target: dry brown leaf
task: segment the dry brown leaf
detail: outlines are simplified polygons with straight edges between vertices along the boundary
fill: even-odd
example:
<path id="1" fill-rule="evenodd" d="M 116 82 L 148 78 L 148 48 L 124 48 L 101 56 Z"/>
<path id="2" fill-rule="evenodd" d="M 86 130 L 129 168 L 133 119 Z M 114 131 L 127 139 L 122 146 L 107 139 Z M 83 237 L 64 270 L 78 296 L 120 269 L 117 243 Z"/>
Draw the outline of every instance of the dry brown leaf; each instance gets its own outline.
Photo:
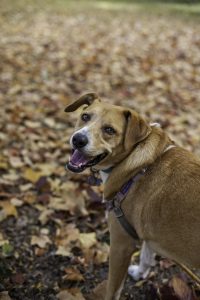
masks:
<path id="1" fill-rule="evenodd" d="M 13 181 L 17 181 L 20 177 L 20 175 L 16 173 L 14 172 L 16 171 L 11 170 L 8 174 L 4 174 L 3 177 L 5 180 Z"/>
<path id="2" fill-rule="evenodd" d="M 7 291 L 3 291 L 5 292 L 0 292 L 0 300 L 11 300 L 10 296 L 9 296 Z"/>
<path id="3" fill-rule="evenodd" d="M 59 300 L 85 300 L 85 299 L 80 291 L 79 293 L 78 293 L 74 295 L 72 295 L 69 291 L 65 290 L 63 291 L 62 291 L 56 295 L 58 299 Z"/>
<path id="4" fill-rule="evenodd" d="M 2 208 L 3 212 L 7 218 L 7 216 L 12 216 L 17 217 L 18 214 L 16 209 L 14 205 L 10 202 L 12 201 L 0 201 L 0 207 Z"/>
<path id="5" fill-rule="evenodd" d="M 104 263 L 108 261 L 109 252 L 110 248 L 107 243 L 98 243 L 94 259 L 94 261 L 97 265 L 98 264 Z"/>
<path id="6" fill-rule="evenodd" d="M 69 268 L 65 268 L 65 270 L 64 270 L 66 274 L 67 275 L 63 276 L 63 279 L 71 281 L 83 281 L 85 280 L 83 276 L 77 268 L 73 267 L 67 267 Z"/>
<path id="7" fill-rule="evenodd" d="M 39 235 L 41 236 L 32 236 L 31 239 L 31 245 L 36 245 L 40 247 L 40 248 L 44 248 L 48 245 L 46 244 L 51 244 L 52 242 L 48 236 L 44 235 Z"/>
<path id="8" fill-rule="evenodd" d="M 99 264 L 104 263 L 108 261 L 109 252 L 109 248 L 108 244 L 104 243 L 101 244 L 99 241 L 95 246 L 96 247 L 88 248 L 84 248 L 83 250 L 85 263 L 88 264 L 92 263 Z"/>
<path id="9" fill-rule="evenodd" d="M 27 203 L 31 205 L 32 204 L 36 201 L 36 195 L 35 194 L 31 192 L 27 192 L 24 196 L 23 194 L 23 199 L 25 203 Z"/>
<path id="10" fill-rule="evenodd" d="M 29 183 L 25 184 L 19 186 L 21 187 L 19 187 L 21 192 L 25 192 L 29 190 L 33 187 L 33 184 L 32 183 Z"/>
<path id="11" fill-rule="evenodd" d="M 40 213 L 39 220 L 43 226 L 44 225 L 48 222 L 48 221 L 50 218 L 50 217 L 54 211 L 55 210 L 50 209 L 46 209 L 44 210 Z"/>
<path id="12" fill-rule="evenodd" d="M 187 283 L 177 276 L 174 276 L 170 282 L 170 284 L 174 290 L 176 296 L 178 296 L 180 300 L 192 300 L 194 299 L 192 290 L 190 288 L 187 284 Z"/>
<path id="13" fill-rule="evenodd" d="M 56 236 L 56 243 L 58 246 L 62 246 L 66 248 L 71 249 L 71 245 L 70 247 L 71 242 L 75 242 L 75 241 L 79 240 L 80 234 L 80 232 L 78 228 L 73 224 L 68 224 L 65 226 L 60 227 L 62 228 L 57 229 Z"/>
<path id="14" fill-rule="evenodd" d="M 12 198 L 10 201 L 12 205 L 14 205 L 16 207 L 21 207 L 23 205 L 23 201 L 17 198 Z"/>
<path id="15" fill-rule="evenodd" d="M 69 249 L 70 248 L 67 248 L 64 246 L 59 245 L 57 249 L 55 254 L 57 255 L 66 256 L 67 257 L 72 256 L 72 254 Z"/>
<path id="16" fill-rule="evenodd" d="M 19 157 L 13 156 L 12 155 L 9 159 L 10 165 L 14 168 L 20 168 L 24 166 L 24 164 Z"/>

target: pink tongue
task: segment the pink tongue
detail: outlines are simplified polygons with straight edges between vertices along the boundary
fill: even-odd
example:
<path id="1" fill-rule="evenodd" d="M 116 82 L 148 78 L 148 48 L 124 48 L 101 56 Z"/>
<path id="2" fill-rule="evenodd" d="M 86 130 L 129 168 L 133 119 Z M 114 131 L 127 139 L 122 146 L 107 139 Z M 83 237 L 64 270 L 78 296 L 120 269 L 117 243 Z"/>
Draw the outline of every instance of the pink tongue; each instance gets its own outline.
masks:
<path id="1" fill-rule="evenodd" d="M 85 164 L 89 161 L 88 160 L 84 155 L 84 154 L 80 152 L 80 151 L 76 149 L 73 153 L 70 160 L 74 165 Z"/>

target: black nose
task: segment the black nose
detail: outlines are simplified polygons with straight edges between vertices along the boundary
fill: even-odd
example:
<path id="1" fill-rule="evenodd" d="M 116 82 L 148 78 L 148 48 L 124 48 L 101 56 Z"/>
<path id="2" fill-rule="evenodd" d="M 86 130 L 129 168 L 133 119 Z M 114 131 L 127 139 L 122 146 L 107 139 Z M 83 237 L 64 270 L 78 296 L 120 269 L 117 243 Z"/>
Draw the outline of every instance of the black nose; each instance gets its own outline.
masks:
<path id="1" fill-rule="evenodd" d="M 72 139 L 72 141 L 73 145 L 77 148 L 81 148 L 87 145 L 88 141 L 88 140 L 87 136 L 80 133 L 78 133 L 74 135 Z"/>

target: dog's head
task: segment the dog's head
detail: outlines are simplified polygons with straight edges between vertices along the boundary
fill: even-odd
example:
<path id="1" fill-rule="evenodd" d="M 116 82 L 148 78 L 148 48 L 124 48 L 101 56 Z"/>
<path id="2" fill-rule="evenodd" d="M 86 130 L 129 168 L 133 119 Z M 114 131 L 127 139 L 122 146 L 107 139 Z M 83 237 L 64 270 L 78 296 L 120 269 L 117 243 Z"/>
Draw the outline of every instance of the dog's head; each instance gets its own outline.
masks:
<path id="1" fill-rule="evenodd" d="M 151 128 L 136 112 L 130 109 L 101 102 L 97 94 L 93 93 L 89 93 L 79 98 L 78 100 L 66 107 L 65 112 L 73 112 L 79 108 L 81 111 L 76 126 L 75 131 L 71 137 L 70 142 L 72 149 L 72 154 L 67 165 L 68 169 L 74 172 L 81 172 L 88 167 L 94 166 L 100 170 L 106 169 L 115 165 L 124 159 L 134 148 L 139 142 L 143 140 L 149 135 Z"/>

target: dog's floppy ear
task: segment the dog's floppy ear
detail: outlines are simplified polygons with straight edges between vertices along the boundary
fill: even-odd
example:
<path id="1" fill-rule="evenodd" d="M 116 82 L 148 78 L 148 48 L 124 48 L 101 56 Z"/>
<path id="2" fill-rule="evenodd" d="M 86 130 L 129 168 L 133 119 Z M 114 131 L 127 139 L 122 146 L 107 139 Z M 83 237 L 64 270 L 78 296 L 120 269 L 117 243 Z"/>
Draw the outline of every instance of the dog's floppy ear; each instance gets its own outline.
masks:
<path id="1" fill-rule="evenodd" d="M 85 104 L 89 106 L 90 105 L 94 102 L 94 100 L 98 99 L 99 101 L 99 98 L 97 94 L 95 93 L 88 93 L 83 95 L 74 102 L 70 104 L 66 107 L 64 111 L 67 112 L 72 112 L 76 110 L 81 106 Z"/>
<path id="2" fill-rule="evenodd" d="M 124 138 L 124 143 L 125 149 L 130 149 L 130 147 L 132 147 L 136 144 L 145 139 L 150 133 L 152 129 L 151 128 L 144 119 L 135 112 L 131 110 L 126 110 L 128 111 L 124 111 L 124 115 L 126 120 L 126 124 Z"/>

